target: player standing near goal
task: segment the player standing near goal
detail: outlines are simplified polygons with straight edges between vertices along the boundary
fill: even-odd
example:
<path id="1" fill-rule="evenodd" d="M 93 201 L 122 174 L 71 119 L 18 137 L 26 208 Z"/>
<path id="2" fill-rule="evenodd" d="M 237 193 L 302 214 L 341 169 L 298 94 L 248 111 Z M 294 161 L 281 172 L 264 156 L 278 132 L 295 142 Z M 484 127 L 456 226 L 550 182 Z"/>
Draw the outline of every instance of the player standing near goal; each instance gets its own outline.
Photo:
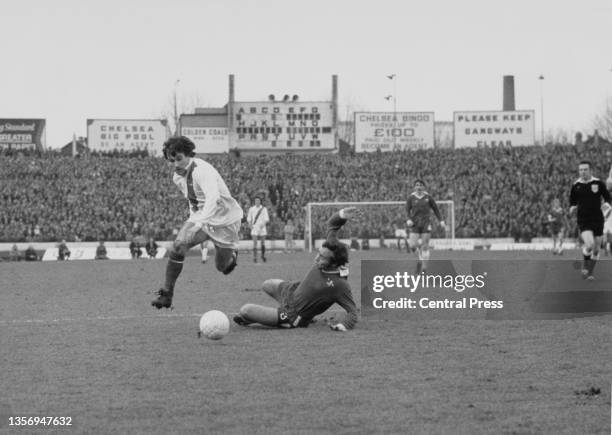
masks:
<path id="1" fill-rule="evenodd" d="M 216 169 L 204 160 L 195 157 L 195 146 L 191 140 L 185 137 L 172 137 L 163 144 L 163 154 L 166 160 L 172 163 L 175 171 L 173 181 L 188 200 L 190 216 L 180 230 L 169 253 L 164 286 L 157 292 L 158 298 L 152 301 L 152 306 L 158 309 L 171 307 L 175 283 L 182 270 L 185 256 L 190 248 L 208 240 L 215 244 L 215 263 L 218 270 L 225 274 L 231 273 L 237 265 L 237 243 L 239 239 L 239 232 L 243 211 L 237 202 L 231 195 L 224 181 Z"/>
<path id="2" fill-rule="evenodd" d="M 577 211 L 577 222 L 579 230 L 583 243 L 583 263 L 582 274 L 586 279 L 593 280 L 593 271 L 598 258 L 602 240 L 604 222 L 604 218 L 602 210 L 602 200 L 609 204 L 611 200 L 610 195 L 604 183 L 591 175 L 591 165 L 589 161 L 581 161 L 578 166 L 579 174 L 579 179 L 573 184 L 570 194 L 570 215 Z"/>
<path id="3" fill-rule="evenodd" d="M 408 218 L 406 222 L 410 233 L 408 240 L 409 248 L 411 252 L 416 252 L 418 256 L 417 272 L 426 271 L 428 262 L 430 257 L 430 251 L 429 242 L 432 229 L 431 220 L 431 211 L 433 211 L 441 226 L 445 229 L 445 224 L 435 201 L 425 190 L 425 185 L 422 180 L 416 179 L 414 186 L 414 191 L 409 195 L 406 205 Z M 417 244 L 420 238 L 422 245 Z"/>
<path id="4" fill-rule="evenodd" d="M 345 331 L 353 328 L 357 321 L 357 310 L 347 278 L 349 273 L 347 267 L 349 255 L 348 247 L 339 241 L 337 233 L 347 220 L 358 214 L 354 207 L 349 207 L 341 210 L 332 216 L 327 223 L 328 227 L 327 237 L 314 261 L 314 265 L 302 281 L 286 281 L 279 279 L 267 279 L 262 286 L 262 290 L 280 303 L 278 308 L 269 307 L 253 304 L 247 304 L 241 307 L 239 314 L 234 317 L 235 322 L 244 326 L 257 323 L 267 326 L 288 328 L 307 327 L 314 317 L 324 312 L 335 303 L 339 304 L 348 313 L 343 321 L 329 326 L 333 331 Z"/>
<path id="5" fill-rule="evenodd" d="M 553 199 L 553 200 L 550 212 L 547 217 L 547 220 L 553 241 L 553 250 L 552 248 L 553 255 L 563 255 L 563 245 L 565 230 L 567 227 L 567 220 L 563 209 L 558 198 Z"/>
<path id="6" fill-rule="evenodd" d="M 255 205 L 249 208 L 247 216 L 247 222 L 251 231 L 251 234 L 253 242 L 253 261 L 257 263 L 257 242 L 259 239 L 261 246 L 261 258 L 263 262 L 266 262 L 265 251 L 265 240 L 267 233 L 266 226 L 270 220 L 268 212 L 266 207 L 262 205 L 260 196 L 255 196 Z"/>

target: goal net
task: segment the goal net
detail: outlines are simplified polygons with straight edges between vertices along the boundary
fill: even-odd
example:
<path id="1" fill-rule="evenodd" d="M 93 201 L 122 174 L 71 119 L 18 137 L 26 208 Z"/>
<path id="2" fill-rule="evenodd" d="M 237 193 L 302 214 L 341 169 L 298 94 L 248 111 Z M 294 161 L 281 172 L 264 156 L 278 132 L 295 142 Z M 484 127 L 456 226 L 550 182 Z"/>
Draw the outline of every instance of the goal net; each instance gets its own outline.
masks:
<path id="1" fill-rule="evenodd" d="M 311 252 L 316 248 L 320 247 L 326 236 L 326 222 L 334 213 L 345 207 L 356 207 L 363 212 L 363 218 L 358 221 L 349 220 L 340 231 L 339 238 L 345 243 L 350 244 L 352 239 L 356 239 L 361 245 L 363 240 L 368 240 L 370 248 L 397 247 L 396 228 L 406 230 L 406 201 L 381 201 L 379 202 L 318 202 L 308 203 L 306 207 L 305 236 L 305 248 Z M 446 224 L 446 230 L 440 226 L 432 212 L 432 230 L 431 234 L 432 246 L 439 249 L 452 249 L 454 245 L 455 233 L 455 218 L 454 201 L 435 201 Z"/>

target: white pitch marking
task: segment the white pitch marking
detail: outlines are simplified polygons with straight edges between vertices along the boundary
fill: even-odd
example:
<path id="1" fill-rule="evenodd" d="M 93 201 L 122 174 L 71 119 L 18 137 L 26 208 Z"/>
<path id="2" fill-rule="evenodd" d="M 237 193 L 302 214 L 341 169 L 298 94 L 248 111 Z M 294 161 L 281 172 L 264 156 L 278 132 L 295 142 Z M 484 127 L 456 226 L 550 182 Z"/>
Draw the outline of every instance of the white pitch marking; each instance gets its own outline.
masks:
<path id="1" fill-rule="evenodd" d="M 160 314 L 158 315 L 126 316 L 102 316 L 90 317 L 68 318 L 46 319 L 24 319 L 4 320 L 0 320 L 0 325 L 38 324 L 53 323 L 89 322 L 94 321 L 105 321 L 110 320 L 110 321 L 133 320 L 145 319 L 166 318 L 176 318 L 199 317 L 203 314 Z"/>

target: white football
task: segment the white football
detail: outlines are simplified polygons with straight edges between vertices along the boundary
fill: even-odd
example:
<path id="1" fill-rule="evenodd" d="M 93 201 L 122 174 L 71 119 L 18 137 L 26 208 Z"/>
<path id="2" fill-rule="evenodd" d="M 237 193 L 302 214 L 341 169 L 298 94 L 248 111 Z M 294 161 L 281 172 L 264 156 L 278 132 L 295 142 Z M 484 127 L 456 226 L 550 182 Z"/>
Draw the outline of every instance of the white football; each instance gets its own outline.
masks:
<path id="1" fill-rule="evenodd" d="M 212 310 L 203 314 L 200 320 L 199 327 L 202 336 L 212 340 L 220 340 L 229 333 L 230 327 L 230 322 L 227 316 L 223 312 L 216 310 Z"/>

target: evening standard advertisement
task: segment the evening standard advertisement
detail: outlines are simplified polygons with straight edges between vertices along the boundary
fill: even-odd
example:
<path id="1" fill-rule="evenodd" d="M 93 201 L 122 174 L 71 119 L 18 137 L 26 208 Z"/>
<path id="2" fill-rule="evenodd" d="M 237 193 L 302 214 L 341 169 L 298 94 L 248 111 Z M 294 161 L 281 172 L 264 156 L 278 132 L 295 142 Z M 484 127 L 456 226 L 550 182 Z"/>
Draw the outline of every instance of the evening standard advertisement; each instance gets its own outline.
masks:
<path id="1" fill-rule="evenodd" d="M 191 127 L 181 126 L 181 134 L 192 140 L 196 147 L 195 152 L 199 154 L 211 154 L 226 153 L 229 151 L 228 130 L 226 127 Z"/>
<path id="2" fill-rule="evenodd" d="M 87 119 L 87 133 L 89 149 L 93 151 L 101 151 L 106 152 L 115 150 L 120 151 L 139 151 L 146 150 L 152 155 L 159 155 L 164 142 L 169 136 L 169 131 L 166 120 L 131 120 L 109 119 Z"/>
<path id="3" fill-rule="evenodd" d="M 357 112 L 355 116 L 355 152 L 366 152 L 403 150 L 412 150 L 434 148 L 434 112 Z"/>
<path id="4" fill-rule="evenodd" d="M 0 119 L 0 149 L 23 150 L 36 150 L 40 151 L 44 149 L 46 145 L 45 135 L 46 123 L 46 119 Z"/>
<path id="5" fill-rule="evenodd" d="M 333 102 L 291 102 L 237 102 L 233 104 L 233 118 L 232 145 L 240 150 L 334 150 L 336 141 L 336 127 L 334 123 Z"/>
<path id="6" fill-rule="evenodd" d="M 455 148 L 482 147 L 507 146 L 532 146 L 535 142 L 534 110 L 525 111 L 474 111 L 454 112 L 454 132 Z"/>

